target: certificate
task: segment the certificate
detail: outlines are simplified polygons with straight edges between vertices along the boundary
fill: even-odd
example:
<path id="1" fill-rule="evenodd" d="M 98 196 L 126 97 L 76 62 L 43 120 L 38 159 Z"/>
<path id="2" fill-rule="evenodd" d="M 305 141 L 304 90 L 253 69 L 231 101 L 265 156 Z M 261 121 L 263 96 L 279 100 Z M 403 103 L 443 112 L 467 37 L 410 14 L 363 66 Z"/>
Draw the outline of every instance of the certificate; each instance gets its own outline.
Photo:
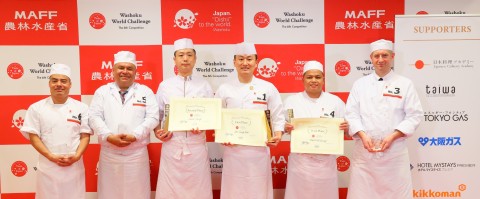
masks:
<path id="1" fill-rule="evenodd" d="M 291 152 L 298 153 L 328 154 L 344 154 L 344 134 L 342 130 L 339 130 L 339 125 L 345 120 L 342 118 L 292 118 L 292 123 L 294 127 L 291 134 Z"/>
<path id="2" fill-rule="evenodd" d="M 168 117 L 167 117 L 166 123 L 168 119 L 167 128 L 168 131 L 187 131 L 198 128 L 199 130 L 216 129 L 221 128 L 221 99 L 217 98 L 171 98 L 170 100 Z"/>
<path id="3" fill-rule="evenodd" d="M 264 110 L 240 109 L 222 109 L 222 128 L 215 131 L 215 142 L 220 143 L 225 143 L 229 142 L 233 144 L 245 145 L 254 146 L 266 146 L 266 142 L 268 139 L 268 130 L 269 128 Z"/>

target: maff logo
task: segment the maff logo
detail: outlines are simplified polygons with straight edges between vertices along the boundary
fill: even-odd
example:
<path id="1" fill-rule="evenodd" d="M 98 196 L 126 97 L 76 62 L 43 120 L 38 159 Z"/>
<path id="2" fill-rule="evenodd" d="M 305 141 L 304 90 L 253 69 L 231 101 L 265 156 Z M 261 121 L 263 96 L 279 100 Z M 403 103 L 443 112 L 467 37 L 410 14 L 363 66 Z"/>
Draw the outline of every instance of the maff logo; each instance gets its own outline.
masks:
<path id="1" fill-rule="evenodd" d="M 256 73 L 257 71 L 257 76 L 259 75 L 265 78 L 271 78 L 275 76 L 279 68 L 278 65 L 282 63 L 278 62 L 275 62 L 273 59 L 269 58 L 265 58 L 259 61 Z"/>
<path id="2" fill-rule="evenodd" d="M 176 13 L 174 21 L 174 27 L 178 27 L 182 29 L 188 29 L 193 28 L 193 26 L 196 20 L 196 15 L 197 17 L 198 13 L 194 13 L 190 10 L 186 9 L 181 9 Z"/>

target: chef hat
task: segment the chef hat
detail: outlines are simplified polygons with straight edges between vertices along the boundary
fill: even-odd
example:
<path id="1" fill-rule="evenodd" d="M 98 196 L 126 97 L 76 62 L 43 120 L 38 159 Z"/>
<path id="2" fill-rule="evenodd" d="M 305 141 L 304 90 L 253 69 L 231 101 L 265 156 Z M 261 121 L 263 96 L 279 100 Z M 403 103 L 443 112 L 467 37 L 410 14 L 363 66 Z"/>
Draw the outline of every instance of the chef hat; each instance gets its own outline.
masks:
<path id="1" fill-rule="evenodd" d="M 64 64 L 54 64 L 51 66 L 50 75 L 57 74 L 64 75 L 70 78 L 71 74 L 71 71 L 70 67 Z"/>
<path id="2" fill-rule="evenodd" d="M 323 66 L 320 62 L 316 61 L 309 61 L 305 63 L 303 70 L 303 74 L 304 74 L 309 70 L 321 70 L 319 71 L 323 72 Z"/>
<path id="3" fill-rule="evenodd" d="M 181 38 L 183 39 L 179 39 L 174 42 L 174 51 L 180 50 L 183 49 L 194 49 L 193 42 L 191 39 L 187 38 Z"/>
<path id="4" fill-rule="evenodd" d="M 370 44 L 371 52 L 373 52 L 377 50 L 383 50 L 381 49 L 393 51 L 393 45 L 392 41 L 381 39 L 376 41 Z"/>
<path id="5" fill-rule="evenodd" d="M 137 66 L 136 59 L 136 55 L 133 53 L 129 51 L 120 51 L 114 55 L 114 64 L 116 64 L 122 62 L 132 63 L 133 65 Z"/>
<path id="6" fill-rule="evenodd" d="M 253 43 L 247 43 L 243 42 L 245 43 L 240 43 L 236 45 L 235 50 L 235 55 L 248 55 L 257 54 L 255 47 Z"/>

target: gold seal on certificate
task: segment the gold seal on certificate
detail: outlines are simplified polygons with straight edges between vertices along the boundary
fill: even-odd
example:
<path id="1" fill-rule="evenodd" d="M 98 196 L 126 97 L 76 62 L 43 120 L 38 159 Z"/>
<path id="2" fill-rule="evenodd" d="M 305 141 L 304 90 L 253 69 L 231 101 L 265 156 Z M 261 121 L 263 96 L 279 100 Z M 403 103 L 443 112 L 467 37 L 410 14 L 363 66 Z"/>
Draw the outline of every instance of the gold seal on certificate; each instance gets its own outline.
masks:
<path id="1" fill-rule="evenodd" d="M 215 131 L 215 142 L 220 143 L 229 143 L 242 145 L 257 146 L 266 146 L 266 141 L 268 140 L 268 136 L 269 128 L 264 110 L 240 109 L 222 109 L 222 128 Z"/>
<path id="2" fill-rule="evenodd" d="M 170 100 L 168 116 L 168 131 L 186 131 L 198 128 L 199 130 L 216 129 L 221 128 L 221 99 L 217 98 L 171 98 Z"/>
<path id="3" fill-rule="evenodd" d="M 342 130 L 339 130 L 339 125 L 345 120 L 342 118 L 292 118 L 292 123 L 294 127 L 291 134 L 291 152 L 298 153 L 328 154 L 344 154 L 344 134 Z"/>

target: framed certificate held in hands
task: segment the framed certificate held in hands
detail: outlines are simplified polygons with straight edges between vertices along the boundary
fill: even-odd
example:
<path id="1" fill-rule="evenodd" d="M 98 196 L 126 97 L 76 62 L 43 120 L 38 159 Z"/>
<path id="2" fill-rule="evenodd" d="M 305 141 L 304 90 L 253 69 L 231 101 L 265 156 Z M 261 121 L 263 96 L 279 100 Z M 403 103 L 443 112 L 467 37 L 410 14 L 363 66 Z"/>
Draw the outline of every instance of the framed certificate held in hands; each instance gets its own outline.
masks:
<path id="1" fill-rule="evenodd" d="M 269 128 L 266 116 L 264 110 L 240 109 L 222 109 L 222 123 L 221 128 L 215 131 L 215 142 L 220 143 L 227 143 L 243 145 L 254 146 L 266 146 L 266 142 L 269 138 Z"/>
<path id="2" fill-rule="evenodd" d="M 330 154 L 344 154 L 344 134 L 342 130 L 339 130 L 339 125 L 345 120 L 342 118 L 292 118 L 291 121 L 294 127 L 291 133 L 291 152 L 296 153 Z"/>
<path id="3" fill-rule="evenodd" d="M 198 128 L 199 130 L 216 129 L 221 128 L 221 99 L 217 98 L 170 98 L 169 111 L 168 116 L 166 119 L 168 131 L 187 131 Z"/>

